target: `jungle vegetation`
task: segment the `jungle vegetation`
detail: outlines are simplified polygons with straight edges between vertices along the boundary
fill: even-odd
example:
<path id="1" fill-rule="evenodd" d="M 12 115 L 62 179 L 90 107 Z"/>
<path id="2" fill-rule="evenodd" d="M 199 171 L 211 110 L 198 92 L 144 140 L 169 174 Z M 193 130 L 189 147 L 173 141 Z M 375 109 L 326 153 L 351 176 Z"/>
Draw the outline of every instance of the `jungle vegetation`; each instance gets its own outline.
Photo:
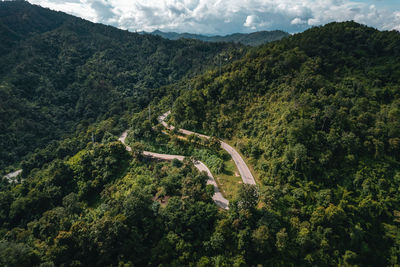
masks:
<path id="1" fill-rule="evenodd" d="M 334 23 L 314 28 L 279 41 L 253 48 L 245 48 L 231 44 L 213 44 L 190 40 L 170 41 L 154 36 L 135 34 L 96 24 L 21 2 L 0 2 L 0 32 L 8 41 L 1 43 L 0 80 L 0 115 L 1 169 L 12 164 L 22 166 L 23 174 L 14 182 L 0 178 L 0 266 L 359 266 L 398 266 L 400 260 L 400 33 L 384 32 L 352 22 Z M 207 176 L 195 169 L 189 157 L 208 158 L 213 172 L 222 171 L 218 162 L 227 156 L 217 147 L 216 137 L 226 139 L 242 153 L 255 170 L 258 186 L 241 185 L 227 211 L 218 209 L 212 200 L 212 187 L 206 185 Z M 169 109 L 173 110 L 169 122 L 177 126 L 215 136 L 209 143 L 193 136 L 181 141 L 176 133 L 165 134 L 156 117 Z M 143 149 L 169 153 L 178 153 L 188 156 L 184 161 L 163 162 L 142 156 Z M 116 139 L 126 128 L 130 129 L 129 141 L 133 149 L 131 153 Z M 221 68 L 218 64 L 221 55 L 229 59 Z"/>

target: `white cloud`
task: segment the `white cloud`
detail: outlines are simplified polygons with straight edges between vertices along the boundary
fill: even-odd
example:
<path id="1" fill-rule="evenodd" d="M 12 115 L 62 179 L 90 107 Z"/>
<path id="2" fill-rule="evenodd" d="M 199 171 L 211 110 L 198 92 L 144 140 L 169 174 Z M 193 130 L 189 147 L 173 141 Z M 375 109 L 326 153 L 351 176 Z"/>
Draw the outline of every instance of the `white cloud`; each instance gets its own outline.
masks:
<path id="1" fill-rule="evenodd" d="M 40 5 L 44 7 L 47 7 L 51 9 L 59 11 L 63 11 L 70 14 L 81 17 L 88 20 L 95 22 L 101 22 L 99 21 L 98 20 L 98 15 L 97 15 L 95 10 L 91 8 L 90 4 L 87 3 L 87 1 L 75 0 L 69 0 L 65 1 L 59 0 L 32 0 L 34 1 L 30 1 L 30 3 Z"/>
<path id="2" fill-rule="evenodd" d="M 300 19 L 302 18 L 297 17 L 295 18 L 291 21 L 292 26 L 293 25 L 306 24 L 307 22 L 307 21 Z"/>
<path id="3" fill-rule="evenodd" d="M 245 23 L 243 25 L 246 27 L 248 27 L 254 30 L 257 28 L 257 24 L 259 23 L 259 18 L 255 15 L 251 15 L 247 16 Z"/>
<path id="4" fill-rule="evenodd" d="M 73 14 L 95 22 L 113 25 L 117 27 L 133 31 L 137 30 L 151 31 L 157 29 L 169 31 L 222 34 L 237 32 L 246 32 L 258 30 L 267 30 L 280 29 L 292 32 L 298 32 L 315 25 L 319 25 L 334 21 L 354 20 L 383 30 L 400 29 L 400 6 L 395 10 L 390 10 L 379 7 L 373 5 L 374 0 L 367 0 L 371 3 L 348 0 L 207 0 L 65 0 L 29 0 L 32 3 Z"/>

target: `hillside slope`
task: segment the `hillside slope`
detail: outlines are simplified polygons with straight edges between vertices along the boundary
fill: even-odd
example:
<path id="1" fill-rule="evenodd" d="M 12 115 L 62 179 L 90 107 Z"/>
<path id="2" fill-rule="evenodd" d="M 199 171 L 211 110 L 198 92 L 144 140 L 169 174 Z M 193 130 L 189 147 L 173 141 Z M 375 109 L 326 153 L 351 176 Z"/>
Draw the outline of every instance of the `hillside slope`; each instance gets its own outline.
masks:
<path id="1" fill-rule="evenodd" d="M 20 1 L 21 2 L 6 1 L 1 3 L 0 10 L 0 33 L 2 37 L 2 41 L 0 44 L 0 55 L 3 55 L 13 49 L 17 42 L 35 34 L 38 34 L 53 30 L 60 26 L 67 20 L 73 17 L 61 12 L 51 12 L 38 6 L 31 5 L 26 2 Z"/>
<path id="2" fill-rule="evenodd" d="M 250 159 L 263 184 L 261 198 L 263 203 L 287 225 L 281 235 L 287 237 L 280 248 L 282 255 L 290 255 L 293 264 L 337 265 L 346 263 L 367 266 L 387 265 L 398 261 L 399 250 L 400 164 L 400 34 L 396 32 L 381 32 L 353 22 L 344 22 L 314 28 L 281 41 L 252 50 L 243 59 L 223 68 L 221 76 L 218 72 L 210 72 L 193 80 L 190 91 L 182 87 L 183 94 L 175 101 L 172 115 L 175 123 L 183 128 L 201 131 L 230 139 Z M 284 264 L 289 264 L 290 260 L 286 259 Z"/>
<path id="3" fill-rule="evenodd" d="M 191 40 L 169 41 L 155 36 L 130 33 L 33 6 L 25 2 L 0 2 L 0 28 L 5 40 L 1 44 L 0 69 L 0 167 L 14 163 L 32 151 L 32 156 L 22 163 L 24 182 L 0 179 L 0 265 L 11 266 L 355 266 L 397 266 L 400 259 L 400 33 L 383 32 L 352 22 L 332 23 L 247 51 L 232 44 L 211 44 Z M 226 158 L 216 137 L 205 140 L 190 136 L 183 138 L 173 131 L 167 136 L 162 126 L 156 126 L 158 116 L 172 106 L 171 123 L 179 127 L 220 137 L 238 148 L 254 168 L 259 184 L 240 186 L 227 211 L 220 211 L 212 201 L 213 189 L 206 186 L 207 177 L 196 170 L 190 161 L 159 162 L 143 156 L 144 145 L 209 160 L 211 172 L 223 171 Z M 132 130 L 132 153 L 126 151 L 115 135 L 129 126 Z M 221 62 L 221 54 L 230 61 L 215 70 L 207 70 Z M 150 102 L 152 115 L 146 109 Z M 33 151 L 50 143 L 45 149 Z"/>
<path id="4" fill-rule="evenodd" d="M 108 26 L 93 23 L 68 15 L 18 1 L 18 2 L 0 2 L 0 28 L 2 35 L 0 62 L 0 169 L 21 160 L 27 153 L 77 129 L 78 125 L 87 125 L 100 118 L 107 118 L 130 109 L 139 110 L 146 106 L 150 100 L 163 94 L 159 87 L 203 71 L 209 67 L 218 64 L 217 56 L 223 51 L 234 59 L 242 53 L 232 44 L 212 44 L 191 40 L 169 41 L 156 36 L 135 34 Z"/>

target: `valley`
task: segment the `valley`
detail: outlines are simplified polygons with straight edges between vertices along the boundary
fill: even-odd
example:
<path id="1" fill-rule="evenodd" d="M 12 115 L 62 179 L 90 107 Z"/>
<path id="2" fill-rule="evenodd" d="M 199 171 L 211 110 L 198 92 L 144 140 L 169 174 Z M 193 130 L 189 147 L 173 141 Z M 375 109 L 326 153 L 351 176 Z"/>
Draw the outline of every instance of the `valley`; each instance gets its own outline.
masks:
<path id="1" fill-rule="evenodd" d="M 183 38 L 171 40 L 150 34 L 131 32 L 96 23 L 21 1 L 2 1 L 0 5 L 0 228 L 0 266 L 398 266 L 400 256 L 400 32 L 381 30 L 352 21 L 332 22 L 254 46 L 247 46 L 261 37 L 248 34 L 231 36 L 245 39 L 238 43 L 234 40 L 212 42 Z M 246 26 L 261 23 L 255 16 L 244 16 Z"/>

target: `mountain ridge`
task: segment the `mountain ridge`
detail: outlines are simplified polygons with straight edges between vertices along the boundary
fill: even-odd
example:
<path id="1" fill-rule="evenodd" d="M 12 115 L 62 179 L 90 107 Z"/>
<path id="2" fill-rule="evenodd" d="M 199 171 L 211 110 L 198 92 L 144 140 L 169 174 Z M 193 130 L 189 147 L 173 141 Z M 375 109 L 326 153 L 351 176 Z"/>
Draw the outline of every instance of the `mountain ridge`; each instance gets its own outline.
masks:
<path id="1" fill-rule="evenodd" d="M 151 35 L 141 35 L 101 24 L 97 24 L 59 12 L 53 11 L 23 2 L 0 2 L 0 25 L 6 25 L 4 37 L 0 45 L 5 53 L 0 54 L 0 88 L 2 112 L 0 120 L 1 137 L 0 146 L 0 169 L 10 164 L 18 162 L 26 155 L 67 133 L 71 133 L 84 121 L 90 124 L 106 114 L 123 111 L 122 107 L 138 108 L 146 106 L 154 94 L 160 94 L 158 88 L 217 65 L 218 61 L 216 57 L 223 51 L 231 51 L 232 58 L 239 57 L 241 52 L 236 49 L 239 45 L 218 43 L 214 44 L 191 40 L 172 41 Z M 9 34 L 11 30 L 16 34 Z"/>
<path id="2" fill-rule="evenodd" d="M 177 40 L 183 38 L 191 39 L 195 39 L 207 42 L 229 42 L 240 43 L 245 45 L 256 46 L 270 42 L 280 40 L 290 35 L 283 31 L 278 30 L 272 31 L 261 31 L 249 33 L 236 33 L 225 35 L 205 35 L 189 33 L 163 32 L 158 30 L 151 32 L 140 32 L 143 33 L 157 35 L 167 39 L 173 40 Z"/>
<path id="3" fill-rule="evenodd" d="M 296 250 L 293 260 L 293 265 L 335 265 L 344 262 L 363 266 L 392 264 L 398 260 L 400 240 L 400 229 L 397 222 L 400 197 L 400 157 L 400 33 L 395 31 L 381 31 L 353 22 L 333 23 L 317 27 L 274 43 L 267 44 L 250 51 L 243 58 L 223 67 L 220 71 L 208 72 L 193 79 L 189 90 L 180 87 L 182 93 L 174 102 L 171 115 L 175 126 L 229 139 L 249 161 L 260 178 L 261 201 L 266 207 L 265 214 L 277 214 L 287 227 L 275 237 L 286 236 L 282 250 L 289 254 Z M 321 249 L 320 242 L 326 242 L 330 245 Z M 260 254 L 260 262 L 254 261 L 250 265 L 264 262 Z M 338 260 L 336 252 L 342 255 Z M 379 181 L 386 183 L 383 187 Z M 354 237 L 359 234 L 360 239 Z"/>
<path id="4" fill-rule="evenodd" d="M 11 182 L 0 174 L 0 266 L 351 266 L 397 266 L 400 257 L 400 33 L 381 31 L 353 22 L 330 23 L 277 41 L 252 48 L 230 43 L 209 43 L 186 39 L 171 41 L 155 36 L 134 34 L 79 19 L 72 19 L 53 30 L 29 34 L 29 27 L 16 31 L 21 23 L 17 12 L 16 26 L 4 28 L 10 35 L 5 47 L 12 50 L 0 58 L 0 160 L 0 168 L 21 161 L 22 178 Z M 221 137 L 239 152 L 255 176 L 258 186 L 242 184 L 230 156 L 221 149 L 221 143 L 214 136 Z M 229 210 L 219 210 L 212 200 L 214 189 L 207 185 L 207 177 L 193 166 L 193 158 L 206 163 L 229 202 Z M 183 161 L 161 162 L 144 156 L 144 151 L 186 156 Z M 168 110 L 173 111 L 167 122 L 178 128 L 168 130 L 158 123 L 157 116 Z M 209 135 L 211 139 L 202 139 L 195 135 L 181 136 L 178 127 Z M 126 140 L 132 151 L 128 152 L 117 136 L 127 129 L 129 133 Z"/>

